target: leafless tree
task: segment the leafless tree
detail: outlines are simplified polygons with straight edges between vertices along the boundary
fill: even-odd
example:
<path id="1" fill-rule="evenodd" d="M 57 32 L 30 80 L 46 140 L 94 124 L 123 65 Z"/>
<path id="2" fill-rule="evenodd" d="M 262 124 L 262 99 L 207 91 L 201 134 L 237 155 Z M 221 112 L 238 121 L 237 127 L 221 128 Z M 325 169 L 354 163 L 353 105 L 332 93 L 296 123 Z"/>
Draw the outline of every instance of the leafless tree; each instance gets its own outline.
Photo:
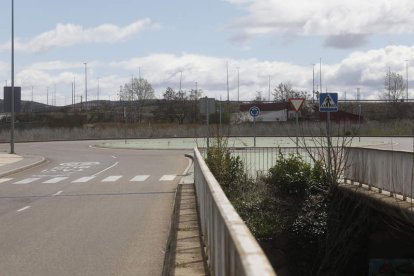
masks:
<path id="1" fill-rule="evenodd" d="M 273 96 L 274 96 L 274 100 L 275 102 L 284 101 L 288 101 L 289 98 L 302 98 L 309 99 L 309 94 L 305 91 L 301 91 L 293 89 L 292 84 L 288 82 L 284 83 L 282 82 L 277 85 L 274 89 Z"/>
<path id="2" fill-rule="evenodd" d="M 403 76 L 395 72 L 388 71 L 384 77 L 384 92 L 382 96 L 382 98 L 387 100 L 391 102 L 398 102 L 399 100 L 403 99 L 404 92 L 406 88 L 405 80 L 404 80 Z"/>

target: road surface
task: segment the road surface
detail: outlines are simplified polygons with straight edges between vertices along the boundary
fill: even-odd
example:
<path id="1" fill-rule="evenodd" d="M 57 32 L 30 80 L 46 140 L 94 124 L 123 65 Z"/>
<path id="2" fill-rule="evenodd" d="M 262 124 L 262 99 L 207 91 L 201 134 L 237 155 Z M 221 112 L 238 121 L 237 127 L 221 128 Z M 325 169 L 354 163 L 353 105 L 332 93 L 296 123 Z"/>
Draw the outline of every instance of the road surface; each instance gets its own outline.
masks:
<path id="1" fill-rule="evenodd" d="M 105 149 L 90 147 L 95 142 L 50 142 L 48 143 L 16 144 L 16 153 L 23 154 L 41 155 L 47 158 L 48 162 L 20 173 L 0 178 L 0 275 L 161 275 L 165 247 L 169 229 L 175 190 L 181 175 L 188 165 L 188 159 L 183 156 L 189 151 L 173 151 Z M 1 144 L 0 150 L 8 151 L 8 144 Z"/>

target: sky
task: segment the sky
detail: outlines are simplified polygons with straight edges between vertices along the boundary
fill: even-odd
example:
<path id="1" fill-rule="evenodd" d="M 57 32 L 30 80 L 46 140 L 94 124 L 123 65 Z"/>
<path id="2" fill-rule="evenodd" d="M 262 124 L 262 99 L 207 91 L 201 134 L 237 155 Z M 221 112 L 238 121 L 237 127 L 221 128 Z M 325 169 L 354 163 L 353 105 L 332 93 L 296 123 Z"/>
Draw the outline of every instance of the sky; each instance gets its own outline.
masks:
<path id="1" fill-rule="evenodd" d="M 269 99 L 269 79 L 271 90 L 280 83 L 290 83 L 294 89 L 312 92 L 313 86 L 316 91 L 338 92 L 340 99 L 355 99 L 357 89 L 361 89 L 361 99 L 379 99 L 384 92 L 384 77 L 388 70 L 408 77 L 409 99 L 414 97 L 414 1 L 410 0 L 293 0 L 287 1 L 283 0 L 154 0 L 150 1 L 132 0 L 82 0 L 61 1 L 49 0 L 14 0 L 15 34 L 15 86 L 22 86 L 22 99 L 47 103 L 47 94 L 56 96 L 54 102 L 58 105 L 71 104 L 72 85 L 75 81 L 76 101 L 85 100 L 85 66 L 87 70 L 88 100 L 100 100 L 118 100 L 119 87 L 140 75 L 152 84 L 157 98 L 161 98 L 167 86 L 178 91 L 181 79 L 182 89 L 188 91 L 196 87 L 202 90 L 204 96 L 227 99 L 227 67 L 230 100 L 252 101 L 259 92 L 265 99 Z M 0 13 L 0 78 L 10 86 L 11 78 L 11 0 L 3 1 Z"/>

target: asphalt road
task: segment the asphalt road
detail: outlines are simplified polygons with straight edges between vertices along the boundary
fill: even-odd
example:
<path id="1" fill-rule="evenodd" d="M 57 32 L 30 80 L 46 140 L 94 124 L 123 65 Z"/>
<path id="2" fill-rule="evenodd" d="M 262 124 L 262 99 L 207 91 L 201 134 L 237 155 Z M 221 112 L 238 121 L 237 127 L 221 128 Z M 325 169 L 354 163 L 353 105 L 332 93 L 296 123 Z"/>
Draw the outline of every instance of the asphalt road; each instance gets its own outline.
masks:
<path id="1" fill-rule="evenodd" d="M 166 150 L 162 151 L 141 150 L 104 149 L 89 147 L 95 142 L 50 142 L 48 143 L 16 144 L 16 154 L 42 155 L 47 158 L 48 162 L 37 167 L 0 179 L 0 275 L 161 275 L 165 248 L 170 224 L 175 189 L 189 162 L 183 155 L 189 151 Z M 8 150 L 8 145 L 2 144 L 0 150 Z"/>

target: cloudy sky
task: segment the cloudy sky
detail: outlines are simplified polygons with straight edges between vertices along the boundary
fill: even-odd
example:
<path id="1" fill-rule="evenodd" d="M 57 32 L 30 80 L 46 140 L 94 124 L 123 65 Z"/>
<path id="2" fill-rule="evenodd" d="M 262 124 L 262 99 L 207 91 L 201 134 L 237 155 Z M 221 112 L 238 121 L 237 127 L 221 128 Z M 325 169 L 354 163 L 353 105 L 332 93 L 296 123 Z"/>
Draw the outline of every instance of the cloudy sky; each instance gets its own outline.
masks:
<path id="1" fill-rule="evenodd" d="M 100 99 L 116 99 L 120 86 L 139 74 L 153 85 L 157 97 L 161 97 L 167 86 L 178 89 L 181 73 L 183 90 L 195 89 L 195 81 L 206 96 L 227 99 L 226 76 L 228 62 L 230 101 L 238 98 L 237 76 L 239 71 L 240 100 L 253 100 L 258 90 L 268 99 L 269 76 L 272 88 L 282 82 L 290 82 L 295 89 L 312 91 L 313 75 L 315 71 L 315 89 L 319 91 L 319 64 L 322 60 L 322 91 L 339 92 L 341 98 L 356 99 L 356 89 L 360 87 L 363 99 L 377 99 L 383 91 L 384 75 L 389 69 L 405 76 L 408 68 L 410 98 L 414 98 L 414 1 L 410 0 L 292 0 L 288 1 L 282 0 L 154 0 L 150 1 L 132 0 L 107 1 L 103 0 L 75 0 L 67 1 L 45 0 L 27 1 L 15 0 L 15 61 L 16 85 L 22 86 L 23 99 L 30 100 L 32 93 L 35 101 L 46 102 L 47 88 L 51 94 L 56 88 L 56 104 L 61 105 L 70 103 L 72 82 L 76 82 L 77 102 L 85 92 L 85 61 L 88 69 L 88 100 L 96 100 L 99 82 Z M 10 85 L 11 43 L 11 0 L 6 0 L 0 10 L 0 77 Z"/>

